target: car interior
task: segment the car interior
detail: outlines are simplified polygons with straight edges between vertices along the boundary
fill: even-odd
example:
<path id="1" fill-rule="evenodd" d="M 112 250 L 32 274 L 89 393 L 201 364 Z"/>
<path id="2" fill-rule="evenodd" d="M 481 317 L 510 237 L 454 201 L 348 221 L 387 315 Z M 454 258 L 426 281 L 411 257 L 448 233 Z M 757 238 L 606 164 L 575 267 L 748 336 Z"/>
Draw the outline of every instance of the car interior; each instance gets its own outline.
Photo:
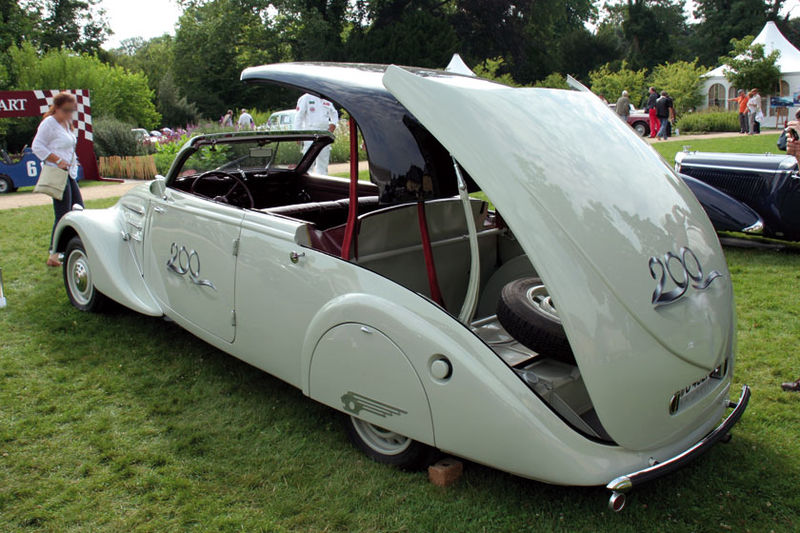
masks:
<path id="1" fill-rule="evenodd" d="M 378 187 L 371 182 L 358 181 L 358 218 L 349 260 L 405 287 L 438 304 L 454 316 L 458 315 L 466 296 L 470 273 L 470 245 L 464 207 L 459 197 L 443 198 L 418 203 L 380 204 Z M 480 263 L 480 286 L 477 307 L 469 327 L 560 416 L 585 435 L 604 441 L 611 440 L 598 420 L 576 364 L 550 359 L 517 341 L 500 325 L 496 312 L 502 288 L 513 280 L 536 275 L 534 268 L 520 245 L 499 214 L 483 199 L 472 197 L 471 214 L 476 225 Z M 265 172 L 222 172 L 214 171 L 177 177 L 170 186 L 177 189 L 217 201 L 304 223 L 307 241 L 300 244 L 337 257 L 341 256 L 349 207 L 349 179 L 282 170 Z M 424 251 L 423 230 L 427 233 L 432 251 L 440 299 L 435 299 Z"/>

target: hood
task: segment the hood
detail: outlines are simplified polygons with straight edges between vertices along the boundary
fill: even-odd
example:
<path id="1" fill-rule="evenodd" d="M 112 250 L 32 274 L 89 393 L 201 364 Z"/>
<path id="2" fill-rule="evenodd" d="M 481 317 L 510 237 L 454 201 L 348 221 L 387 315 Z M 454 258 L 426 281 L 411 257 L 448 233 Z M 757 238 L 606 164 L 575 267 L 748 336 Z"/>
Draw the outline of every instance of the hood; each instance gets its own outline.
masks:
<path id="1" fill-rule="evenodd" d="M 733 308 L 731 280 L 714 229 L 696 198 L 660 157 L 594 95 L 584 92 L 544 89 L 522 89 L 475 83 L 470 78 L 446 79 L 417 76 L 398 67 L 390 67 L 383 76 L 384 85 L 454 156 L 497 207 L 547 285 L 557 307 L 598 416 L 613 440 L 630 449 L 647 449 L 670 442 L 708 420 L 701 402 L 672 415 L 668 405 L 673 395 L 705 377 L 725 359 L 733 348 Z M 661 301 L 676 287 L 668 272 L 680 283 L 686 273 L 703 281 L 670 303 L 652 302 L 662 281 Z M 671 270 L 663 272 L 659 265 L 667 264 Z"/>
<path id="2" fill-rule="evenodd" d="M 797 169 L 797 160 L 792 156 L 780 154 L 757 154 L 702 152 L 685 152 L 676 153 L 675 162 L 682 167 L 687 166 L 710 167 L 718 168 L 725 167 L 748 171 L 771 171 L 771 172 Z"/>

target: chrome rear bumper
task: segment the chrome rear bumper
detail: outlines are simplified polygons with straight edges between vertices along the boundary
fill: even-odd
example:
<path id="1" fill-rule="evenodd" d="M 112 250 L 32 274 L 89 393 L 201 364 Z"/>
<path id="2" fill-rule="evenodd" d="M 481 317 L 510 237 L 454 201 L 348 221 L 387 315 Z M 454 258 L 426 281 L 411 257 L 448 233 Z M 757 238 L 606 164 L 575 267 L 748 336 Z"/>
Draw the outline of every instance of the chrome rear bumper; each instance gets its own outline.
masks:
<path id="1" fill-rule="evenodd" d="M 635 487 L 668 474 L 682 467 L 708 450 L 716 443 L 726 437 L 731 429 L 739 420 L 746 409 L 751 394 L 748 386 L 744 384 L 738 402 L 729 402 L 728 407 L 734 409 L 718 427 L 689 449 L 674 457 L 645 469 L 615 478 L 606 487 L 613 492 L 609 501 L 609 507 L 614 511 L 620 511 L 625 506 L 625 493 Z"/>

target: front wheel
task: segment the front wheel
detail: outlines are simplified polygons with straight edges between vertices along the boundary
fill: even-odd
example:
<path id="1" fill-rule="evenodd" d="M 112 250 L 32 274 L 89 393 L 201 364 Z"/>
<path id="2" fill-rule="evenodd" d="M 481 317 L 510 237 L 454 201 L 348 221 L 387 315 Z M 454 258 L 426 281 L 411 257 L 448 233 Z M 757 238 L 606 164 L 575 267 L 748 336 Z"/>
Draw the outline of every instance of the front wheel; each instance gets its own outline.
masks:
<path id="1" fill-rule="evenodd" d="M 10 178 L 4 175 L 0 175 L 0 194 L 5 194 L 9 193 L 14 192 L 15 188 L 14 189 L 13 183 Z"/>
<path id="2" fill-rule="evenodd" d="M 429 446 L 392 431 L 351 416 L 343 415 L 343 421 L 346 434 L 355 447 L 359 449 L 376 462 L 396 466 L 404 469 L 415 470 L 427 467 L 434 458 L 435 450 Z"/>
<path id="3" fill-rule="evenodd" d="M 641 122 L 638 122 L 634 124 L 634 129 L 639 135 L 643 137 L 645 136 L 649 133 L 648 128 L 648 127 L 645 123 Z"/>
<path id="4" fill-rule="evenodd" d="M 71 303 L 78 309 L 85 312 L 99 312 L 104 309 L 108 301 L 107 297 L 98 291 L 93 283 L 90 265 L 85 249 L 80 237 L 75 236 L 68 242 L 64 256 L 63 267 L 63 273 L 66 290 Z"/>

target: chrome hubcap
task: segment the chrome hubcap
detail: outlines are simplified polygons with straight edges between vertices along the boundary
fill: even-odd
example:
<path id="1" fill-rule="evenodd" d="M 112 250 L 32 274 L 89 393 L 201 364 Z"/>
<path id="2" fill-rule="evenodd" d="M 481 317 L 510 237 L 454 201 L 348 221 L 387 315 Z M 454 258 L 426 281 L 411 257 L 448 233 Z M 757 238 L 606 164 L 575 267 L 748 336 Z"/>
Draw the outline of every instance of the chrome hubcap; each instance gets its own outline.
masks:
<path id="1" fill-rule="evenodd" d="M 9 191 L 10 190 L 10 186 L 8 182 L 4 179 L 0 179 L 0 193 L 5 193 Z"/>
<path id="2" fill-rule="evenodd" d="M 84 253 L 80 250 L 73 250 L 70 254 L 67 263 L 68 282 L 71 294 L 78 304 L 84 305 L 88 304 L 92 296 L 93 288 L 90 271 L 87 259 Z"/>
<path id="3" fill-rule="evenodd" d="M 560 322 L 560 319 L 556 308 L 553 301 L 544 285 L 538 285 L 528 289 L 526 296 L 530 303 L 539 310 Z"/>
<path id="4" fill-rule="evenodd" d="M 351 417 L 353 425 L 360 438 L 371 448 L 377 452 L 386 455 L 396 455 L 405 451 L 412 443 L 411 439 L 392 431 L 388 430 L 353 417 Z"/>

